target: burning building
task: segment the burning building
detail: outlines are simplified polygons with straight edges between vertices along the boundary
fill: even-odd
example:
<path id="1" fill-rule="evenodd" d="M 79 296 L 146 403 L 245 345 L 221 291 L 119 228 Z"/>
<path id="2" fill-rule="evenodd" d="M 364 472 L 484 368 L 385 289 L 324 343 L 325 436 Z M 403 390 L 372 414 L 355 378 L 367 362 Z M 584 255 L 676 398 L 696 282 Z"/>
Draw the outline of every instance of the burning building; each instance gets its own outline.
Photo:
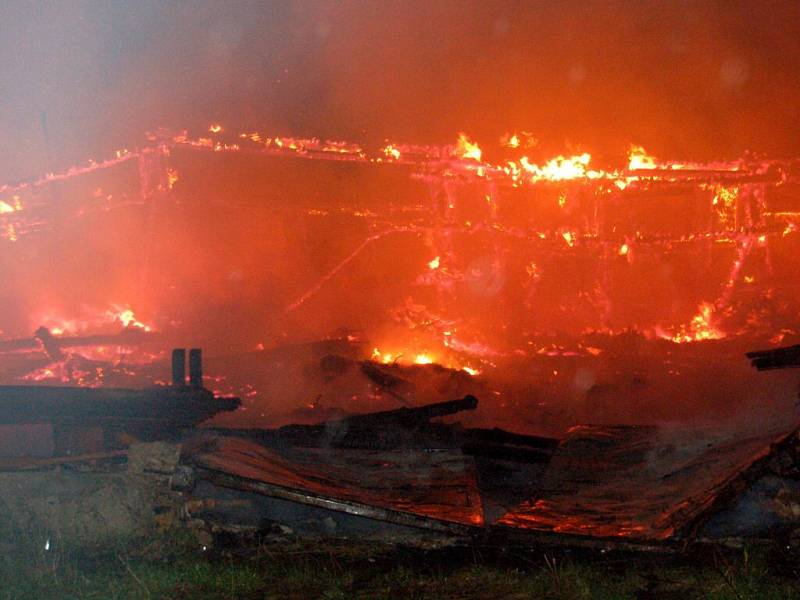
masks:
<path id="1" fill-rule="evenodd" d="M 192 445 L 185 462 L 206 482 L 330 510 L 321 497 L 335 496 L 349 514 L 416 528 L 421 515 L 469 527 L 487 524 L 549 532 L 658 541 L 695 535 L 708 521 L 708 509 L 746 477 L 759 478 L 764 456 L 793 456 L 796 433 L 785 422 L 795 411 L 797 385 L 789 372 L 752 372 L 743 353 L 795 344 L 800 336 L 800 292 L 795 282 L 800 256 L 800 159 L 727 149 L 715 156 L 702 144 L 682 157 L 654 156 L 635 137 L 599 139 L 599 149 L 572 142 L 552 152 L 553 142 L 501 124 L 432 137 L 339 136 L 263 129 L 259 115 L 239 127 L 222 120 L 183 130 L 154 128 L 108 155 L 0 185 L 0 268 L 4 282 L 0 318 L 0 379 L 4 385 L 147 389 L 184 397 L 181 376 L 170 379 L 170 348 L 189 346 L 206 348 L 205 387 L 217 396 L 239 396 L 242 401 L 204 424 L 223 439 L 214 447 Z M 362 459 L 365 473 L 378 468 L 361 454 L 370 424 L 382 431 L 411 429 L 418 441 L 387 433 L 376 450 L 418 456 L 426 444 L 454 455 L 426 463 L 431 480 L 440 481 L 465 456 L 524 463 L 512 498 L 480 500 L 481 469 L 471 466 L 459 470 L 458 482 L 467 504 L 437 503 L 438 491 L 409 500 L 384 490 L 377 475 L 362 490 L 346 464 Z M 567 499 L 582 472 L 574 462 L 606 439 L 638 468 L 605 461 L 605 480 L 581 490 L 599 508 L 581 514 Z M 606 486 L 655 489 L 676 472 L 666 508 L 606 506 Z M 457 397 L 470 412 L 457 433 L 430 418 L 449 417 L 449 403 Z M 739 90 L 748 70 L 730 59 L 719 68 L 724 85 Z M 274 441 L 313 449 L 312 459 L 273 452 Z M 567 69 L 569 85 L 580 86 L 588 68 L 578 62 Z M 340 438 L 319 432 L 320 423 L 335 423 L 351 432 Z M 692 440 L 713 440 L 720 452 L 712 457 Z M 507 16 L 494 21 L 494 36 L 512 28 Z M 637 104 L 633 91 L 615 91 L 621 104 Z M 713 476 L 698 474 L 710 460 L 717 466 Z M 408 475 L 400 466 L 387 477 L 395 482 Z M 604 509 L 620 518 L 603 526 Z M 524 471 L 547 463 L 548 473 Z M 317 485 L 330 472 L 330 485 Z"/>

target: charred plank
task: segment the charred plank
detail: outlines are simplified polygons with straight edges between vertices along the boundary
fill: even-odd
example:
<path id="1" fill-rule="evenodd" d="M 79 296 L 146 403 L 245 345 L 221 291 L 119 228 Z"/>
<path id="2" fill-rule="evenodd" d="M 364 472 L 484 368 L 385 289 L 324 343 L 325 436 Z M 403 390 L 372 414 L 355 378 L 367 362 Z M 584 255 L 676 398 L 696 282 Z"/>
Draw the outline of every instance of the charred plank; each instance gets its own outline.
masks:
<path id="1" fill-rule="evenodd" d="M 239 398 L 216 398 L 210 390 L 172 387 L 160 387 L 141 390 L 114 388 L 94 388 L 43 386 L 0 386 L 0 424 L 27 423 L 76 423 L 138 421 L 163 421 L 187 426 L 199 423 L 220 412 L 235 410 L 240 404 Z"/>
<path id="2" fill-rule="evenodd" d="M 751 365 L 760 371 L 765 370 L 792 368 L 800 368 L 800 344 L 791 346 L 762 351 L 755 351 L 746 353 L 747 358 L 751 360 Z"/>

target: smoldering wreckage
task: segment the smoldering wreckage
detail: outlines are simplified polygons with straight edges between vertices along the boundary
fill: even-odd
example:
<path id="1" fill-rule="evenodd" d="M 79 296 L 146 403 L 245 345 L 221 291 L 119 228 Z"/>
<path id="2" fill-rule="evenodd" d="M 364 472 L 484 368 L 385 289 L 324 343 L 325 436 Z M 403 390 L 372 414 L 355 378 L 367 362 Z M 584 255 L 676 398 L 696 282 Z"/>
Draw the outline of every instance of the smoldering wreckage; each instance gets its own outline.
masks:
<path id="1" fill-rule="evenodd" d="M 739 544 L 743 541 L 791 541 L 800 527 L 800 432 L 795 425 L 761 435 L 713 440 L 698 431 L 684 431 L 681 446 L 653 425 L 575 426 L 561 439 L 523 435 L 496 428 L 468 428 L 441 418 L 478 408 L 480 400 L 471 395 L 449 401 L 346 417 L 310 425 L 292 424 L 273 429 L 196 428 L 209 417 L 239 407 L 240 399 L 216 397 L 202 386 L 201 351 L 190 351 L 188 384 L 184 375 L 185 349 L 172 353 L 173 385 L 141 390 L 37 386 L 0 386 L 0 419 L 5 458 L 0 459 L 0 495 L 4 534 L 39 536 L 46 545 L 77 540 L 89 545 L 151 534 L 160 529 L 182 526 L 204 534 L 222 532 L 244 535 L 269 532 L 287 536 L 371 539 L 426 547 L 454 544 L 490 544 L 677 552 L 697 543 Z M 378 385 L 389 389 L 404 382 L 403 367 L 327 354 L 320 360 L 320 369 L 358 369 Z M 800 367 L 800 345 L 748 354 L 758 370 Z"/>
<path id="2" fill-rule="evenodd" d="M 450 148 L 388 144 L 373 157 L 357 144 L 242 134 L 233 141 L 219 139 L 221 127 L 211 126 L 209 139 L 159 133 L 142 149 L 26 183 L 0 187 L 3 241 L 20 246 L 51 227 L 45 188 L 55 182 L 71 183 L 136 164 L 140 187 L 137 204 L 168 212 L 178 176 L 173 164 L 222 155 L 272 161 L 289 157 L 345 164 L 354 169 L 392 168 L 430 191 L 431 207 L 390 211 L 391 228 L 371 210 L 307 209 L 305 217 L 375 221 L 365 240 L 285 306 L 286 315 L 301 310 L 368 248 L 393 234 L 411 232 L 427 246 L 429 268 L 412 285 L 432 289 L 448 318 L 434 318 L 425 307 L 407 301 L 403 318 L 424 334 L 426 348 L 439 341 L 442 357 L 460 352 L 473 362 L 456 364 L 420 353 L 409 363 L 398 353 L 367 347 L 354 335 L 302 345 L 288 343 L 222 360 L 231 372 L 249 360 L 271 379 L 286 377 L 286 364 L 303 355 L 302 373 L 311 372 L 336 398 L 350 398 L 349 380 L 367 382 L 370 402 L 327 410 L 314 400 L 277 426 L 263 426 L 255 414 L 225 421 L 248 408 L 249 387 L 233 394 L 207 389 L 200 349 L 176 349 L 171 354 L 171 383 L 163 382 L 164 347 L 182 333 L 161 337 L 123 308 L 113 317 L 125 326 L 122 333 L 72 334 L 40 327 L 34 337 L 0 340 L 0 377 L 16 384 L 0 386 L 0 533 L 8 540 L 21 536 L 48 544 L 98 544 L 180 526 L 197 531 L 384 540 L 412 545 L 488 544 L 678 552 L 697 543 L 740 544 L 744 540 L 794 540 L 800 531 L 800 430 L 789 415 L 764 427 L 721 431 L 686 425 L 649 425 L 648 416 L 594 425 L 589 417 L 558 436 L 530 435 L 513 426 L 515 406 L 507 409 L 500 428 L 494 419 L 497 393 L 473 376 L 498 357 L 478 343 L 459 343 L 453 331 L 473 327 L 490 340 L 500 318 L 516 320 L 531 346 L 541 324 L 523 320 L 549 316 L 526 308 L 545 269 L 530 261 L 521 269 L 524 293 L 503 298 L 503 315 L 479 315 L 486 306 L 454 299 L 462 282 L 497 291 L 501 285 L 490 273 L 508 246 L 518 253 L 576 255 L 582 250 L 601 263 L 597 287 L 576 295 L 610 320 L 615 270 L 679 248 L 702 254 L 724 274 L 719 299 L 701 306 L 688 325 L 668 331 L 644 328 L 657 344 L 679 345 L 724 343 L 713 321 L 747 311 L 740 327 L 765 322 L 772 348 L 747 354 L 756 370 L 800 368 L 800 346 L 778 346 L 792 332 L 768 322 L 775 290 L 737 305 L 734 295 L 741 282 L 753 283 L 744 266 L 761 260 L 791 292 L 778 258 L 797 254 L 768 254 L 769 244 L 793 244 L 800 211 L 769 207 L 774 189 L 797 184 L 798 162 L 743 161 L 702 165 L 659 163 L 635 146 L 625 170 L 591 169 L 588 154 L 534 164 L 526 158 L 490 164 L 464 135 Z M 667 232 L 641 230 L 620 218 L 630 196 L 641 206 L 650 193 L 704 207 L 669 217 Z M 503 201 L 528 187 L 544 190 L 557 201 L 527 206 L 545 213 L 535 221 Z M 102 354 L 109 347 L 139 348 L 148 359 L 133 369 Z M 131 199 L 114 200 L 99 189 L 75 218 L 92 218 L 93 201 L 107 198 L 103 211 L 127 210 Z M 611 344 L 628 345 L 634 333 L 607 328 L 600 333 Z M 443 400 L 428 403 L 413 393 L 418 384 L 436 387 Z M 477 246 L 495 253 L 496 260 L 461 260 Z M 675 228 L 688 214 L 702 230 L 677 234 Z M 490 408 L 479 426 L 469 425 L 467 416 L 485 405 Z M 596 398 L 627 392 L 590 384 Z M 602 342 L 582 343 L 582 353 L 596 357 Z M 579 355 L 553 343 L 560 360 Z M 718 247 L 732 264 L 716 260 Z M 549 356 L 544 344 L 534 355 Z"/>

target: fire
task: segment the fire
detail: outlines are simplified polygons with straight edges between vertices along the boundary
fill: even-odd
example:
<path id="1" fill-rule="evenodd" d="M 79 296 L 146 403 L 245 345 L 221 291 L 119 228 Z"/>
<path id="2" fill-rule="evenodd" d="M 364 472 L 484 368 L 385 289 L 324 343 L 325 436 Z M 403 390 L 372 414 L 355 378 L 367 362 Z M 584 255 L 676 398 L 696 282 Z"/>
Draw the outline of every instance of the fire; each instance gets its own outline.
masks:
<path id="1" fill-rule="evenodd" d="M 179 179 L 178 170 L 170 167 L 167 171 L 167 179 L 168 189 L 172 189 Z"/>
<path id="2" fill-rule="evenodd" d="M 629 149 L 628 156 L 629 161 L 628 168 L 629 170 L 652 169 L 656 169 L 656 159 L 652 156 L 648 154 L 642 146 L 631 144 Z"/>
<path id="3" fill-rule="evenodd" d="M 76 318 L 68 318 L 52 313 L 46 313 L 37 319 L 36 323 L 45 327 L 54 335 L 73 335 L 87 332 L 107 330 L 111 326 L 121 326 L 127 329 L 136 329 L 146 332 L 153 332 L 153 327 L 140 321 L 130 307 L 119 305 L 112 305 L 110 308 Z"/>
<path id="4" fill-rule="evenodd" d="M 3 226 L 3 228 L 0 232 L 0 237 L 1 237 L 11 242 L 16 242 L 18 239 L 17 231 L 13 223 L 8 223 Z"/>
<path id="5" fill-rule="evenodd" d="M 394 362 L 397 359 L 390 353 L 382 353 L 376 346 L 372 352 L 372 358 L 373 360 L 387 364 Z"/>
<path id="6" fill-rule="evenodd" d="M 676 333 L 672 335 L 661 333 L 660 336 L 665 339 L 669 339 L 676 343 L 682 343 L 720 339 L 725 337 L 725 333 L 719 329 L 713 324 L 714 316 L 714 305 L 704 302 L 698 306 L 698 312 L 692 319 L 687 327 L 683 327 Z"/>
<path id="7" fill-rule="evenodd" d="M 482 152 L 478 144 L 471 141 L 464 133 L 460 133 L 457 142 L 455 151 L 456 155 L 464 159 L 468 159 L 481 162 Z"/>
<path id="8" fill-rule="evenodd" d="M 121 322 L 125 328 L 132 328 L 141 329 L 148 332 L 151 331 L 151 327 L 139 321 L 132 310 L 128 308 L 122 309 L 116 308 L 117 312 L 116 313 L 112 310 L 107 313 L 115 320 Z"/>
<path id="9" fill-rule="evenodd" d="M 519 136 L 515 133 L 508 138 L 504 138 L 501 143 L 507 147 L 517 149 L 520 145 L 520 141 Z"/>
<path id="10" fill-rule="evenodd" d="M 384 364 L 400 364 L 405 366 L 416 365 L 424 365 L 439 364 L 447 368 L 462 371 L 472 376 L 477 376 L 481 374 L 481 370 L 469 364 L 465 364 L 457 360 L 453 360 L 452 356 L 446 359 L 431 352 L 426 349 L 421 351 L 408 351 L 402 350 L 395 352 L 387 352 L 382 350 L 375 346 L 372 350 L 370 358 L 374 361 Z M 449 348 L 449 344 L 445 342 L 444 346 Z M 444 336 L 448 336 L 451 332 L 446 332 Z"/>
<path id="11" fill-rule="evenodd" d="M 220 133 L 223 129 L 221 125 L 216 123 L 215 124 L 211 124 L 208 129 L 210 133 Z"/>
<path id="12" fill-rule="evenodd" d="M 437 256 L 435 258 L 428 262 L 428 266 L 431 270 L 435 270 L 439 268 L 440 264 L 440 258 L 441 257 Z"/>
<path id="13" fill-rule="evenodd" d="M 500 143 L 503 147 L 512 149 L 527 148 L 532 148 L 538 146 L 538 141 L 530 132 L 524 131 L 519 133 L 515 132 L 513 133 L 507 133 L 500 138 Z"/>
<path id="14" fill-rule="evenodd" d="M 629 247 L 627 243 L 623 243 L 620 247 L 618 251 L 618 255 L 621 256 L 625 256 L 627 255 L 629 251 Z"/>
<path id="15" fill-rule="evenodd" d="M 401 152 L 397 147 L 391 144 L 389 144 L 382 149 L 383 154 L 388 158 L 395 160 L 399 160 L 401 156 Z"/>
<path id="16" fill-rule="evenodd" d="M 532 164 L 526 156 L 521 157 L 518 161 L 509 161 L 503 169 L 506 174 L 510 176 L 515 183 L 535 183 L 545 181 L 557 182 L 581 179 L 598 179 L 606 176 L 605 172 L 587 169 L 592 157 L 589 153 L 567 157 L 559 155 L 542 165 Z"/>

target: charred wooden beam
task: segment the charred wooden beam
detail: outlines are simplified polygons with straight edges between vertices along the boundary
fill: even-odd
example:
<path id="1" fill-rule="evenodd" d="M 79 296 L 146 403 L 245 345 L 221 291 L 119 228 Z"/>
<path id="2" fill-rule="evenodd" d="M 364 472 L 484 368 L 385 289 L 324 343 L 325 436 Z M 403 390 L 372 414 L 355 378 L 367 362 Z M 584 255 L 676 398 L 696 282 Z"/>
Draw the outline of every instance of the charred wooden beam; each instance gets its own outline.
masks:
<path id="1" fill-rule="evenodd" d="M 220 412 L 235 410 L 240 404 L 239 398 L 216 398 L 210 390 L 172 387 L 160 387 L 141 390 L 113 388 L 95 388 L 40 386 L 0 386 L 0 424 L 29 423 L 75 423 L 86 424 L 94 422 L 111 423 L 129 420 L 173 423 L 177 426 L 188 426 L 199 423 Z"/>
<path id="2" fill-rule="evenodd" d="M 462 452 L 467 455 L 497 460 L 501 460 L 522 463 L 549 463 L 553 453 L 552 451 L 510 445 L 475 442 L 466 442 L 461 445 Z"/>
<path id="3" fill-rule="evenodd" d="M 527 435 L 510 432 L 498 428 L 488 429 L 474 428 L 464 430 L 460 435 L 461 439 L 466 443 L 483 443 L 499 445 L 509 445 L 538 450 L 552 454 L 561 440 L 554 438 Z"/>
<path id="4" fill-rule="evenodd" d="M 479 401 L 475 396 L 467 395 L 461 399 L 431 404 L 413 408 L 404 408 L 361 415 L 350 417 L 344 420 L 351 427 L 365 427 L 386 426 L 392 424 L 409 427 L 425 423 L 434 418 L 455 414 L 462 411 L 476 409 Z"/>
<path id="5" fill-rule="evenodd" d="M 414 408 L 405 408 L 353 416 L 341 420 L 312 425 L 289 425 L 273 430 L 216 429 L 215 433 L 245 437 L 266 445 L 309 447 L 339 447 L 381 449 L 400 447 L 424 447 L 432 445 L 451 448 L 457 445 L 451 428 L 443 425 L 429 423 L 434 418 L 454 414 L 463 410 L 474 410 L 479 400 L 470 394 L 461 399 L 426 405 Z"/>
<path id="6" fill-rule="evenodd" d="M 12 471 L 35 470 L 68 464 L 74 464 L 87 462 L 104 461 L 128 456 L 128 450 L 117 450 L 115 451 L 100 452 L 77 455 L 41 458 L 33 457 L 0 457 L 0 471 Z"/>
<path id="7" fill-rule="evenodd" d="M 482 531 L 480 527 L 463 524 L 371 505 L 353 501 L 324 496 L 301 489 L 294 489 L 241 477 L 208 469 L 196 468 L 193 475 L 198 479 L 205 480 L 220 486 L 263 495 L 293 502 L 394 524 L 465 537 L 476 535 Z"/>
<path id="8" fill-rule="evenodd" d="M 751 360 L 751 365 L 760 371 L 765 370 L 792 368 L 800 368 L 800 344 L 791 346 L 762 351 L 755 351 L 746 353 L 747 358 Z"/>
<path id="9" fill-rule="evenodd" d="M 469 395 L 459 400 L 431 404 L 415 408 L 405 408 L 361 415 L 314 425 L 290 425 L 271 430 L 213 429 L 218 435 L 243 437 L 264 445 L 273 447 L 338 448 L 381 450 L 404 448 L 461 449 L 465 454 L 493 459 L 535 464 L 549 462 L 560 440 L 519 434 L 497 429 L 465 429 L 455 426 L 429 422 L 434 418 L 476 408 L 478 399 Z"/>
<path id="10" fill-rule="evenodd" d="M 392 389 L 404 385 L 409 385 L 408 381 L 392 373 L 386 368 L 372 361 L 362 361 L 360 364 L 362 372 L 371 380 L 380 386 L 387 389 Z"/>
<path id="11" fill-rule="evenodd" d="M 119 334 L 83 336 L 55 336 L 47 330 L 50 335 L 49 342 L 61 349 L 73 347 L 118 345 L 119 346 L 134 346 L 159 340 L 159 334 L 130 327 Z M 42 350 L 41 332 L 43 328 L 39 329 L 35 337 L 0 341 L 0 353 Z"/>

